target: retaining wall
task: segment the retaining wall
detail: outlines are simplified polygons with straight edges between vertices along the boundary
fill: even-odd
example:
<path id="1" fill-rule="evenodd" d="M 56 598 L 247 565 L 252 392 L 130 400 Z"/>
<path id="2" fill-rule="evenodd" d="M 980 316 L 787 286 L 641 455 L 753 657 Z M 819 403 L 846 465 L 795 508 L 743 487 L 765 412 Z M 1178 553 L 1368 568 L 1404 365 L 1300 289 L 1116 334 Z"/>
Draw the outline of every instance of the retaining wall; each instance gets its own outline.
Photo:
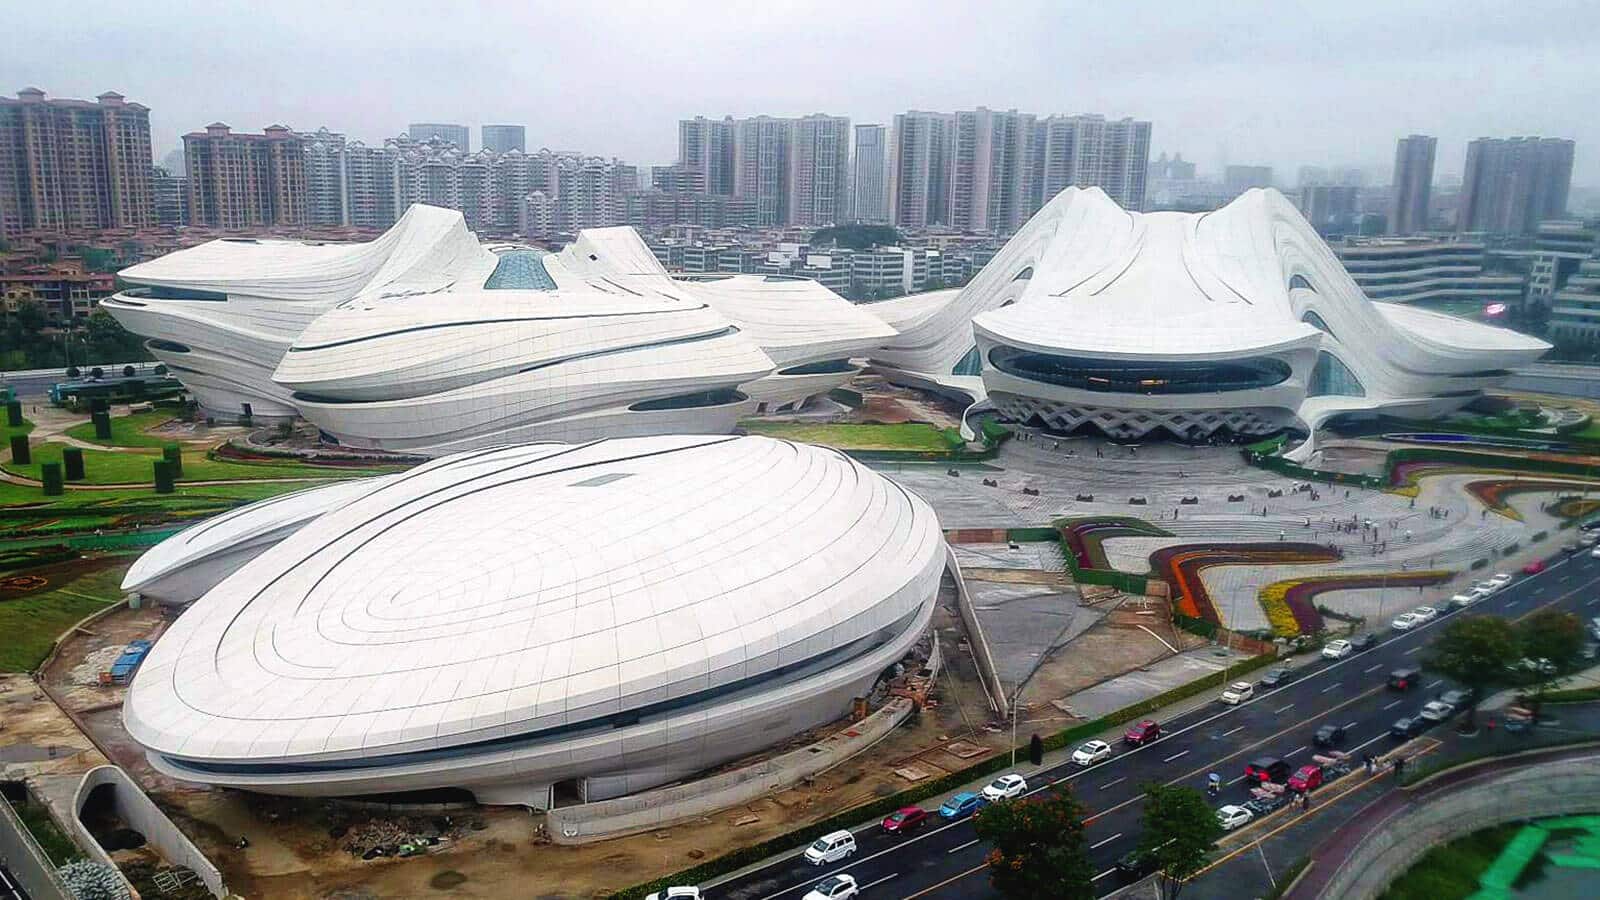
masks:
<path id="1" fill-rule="evenodd" d="M 1528 766 L 1503 774 L 1492 772 L 1404 808 L 1369 833 L 1344 860 L 1316 897 L 1328 900 L 1365 900 L 1380 896 L 1386 887 L 1432 848 L 1484 828 L 1515 821 L 1600 811 L 1600 754 Z"/>
<path id="2" fill-rule="evenodd" d="M 66 885 L 55 875 L 55 868 L 41 850 L 9 803 L 0 798 L 0 862 L 12 875 L 28 897 L 38 900 L 72 900 L 72 895 Z"/>
<path id="3" fill-rule="evenodd" d="M 82 821 L 81 815 L 92 791 L 103 785 L 113 785 L 116 814 L 131 828 L 141 833 L 152 846 L 156 847 L 169 863 L 192 869 L 215 897 L 226 898 L 229 894 L 219 871 L 209 860 L 153 802 L 119 766 L 103 765 L 86 772 L 73 799 L 73 825 L 79 844 L 89 850 L 100 861 L 110 864 L 109 858 Z"/>
<path id="4" fill-rule="evenodd" d="M 991 650 L 978 619 L 953 548 L 947 543 L 947 567 L 956 583 L 958 612 L 967 633 L 980 680 L 993 710 L 1002 718 L 1009 716 L 1009 702 L 997 673 Z"/>
<path id="5" fill-rule="evenodd" d="M 827 770 L 876 744 L 910 715 L 914 704 L 907 698 L 895 697 L 873 714 L 815 744 L 743 768 L 699 780 L 618 798 L 550 809 L 545 820 L 550 837 L 557 844 L 582 844 L 653 830 L 690 818 L 699 817 L 739 804 L 746 803 Z M 940 663 L 938 641 L 934 640 L 927 666 L 937 672 Z"/>

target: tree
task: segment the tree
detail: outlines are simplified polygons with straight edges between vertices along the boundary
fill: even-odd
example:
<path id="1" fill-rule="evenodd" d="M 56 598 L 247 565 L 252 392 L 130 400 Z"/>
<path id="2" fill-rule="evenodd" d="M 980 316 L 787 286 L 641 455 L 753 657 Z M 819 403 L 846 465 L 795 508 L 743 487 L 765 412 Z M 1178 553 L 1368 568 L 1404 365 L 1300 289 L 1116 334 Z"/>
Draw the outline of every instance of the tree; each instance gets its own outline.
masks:
<path id="1" fill-rule="evenodd" d="M 1472 690 L 1474 697 L 1468 709 L 1466 726 L 1469 730 L 1473 727 L 1477 705 L 1489 687 L 1506 681 L 1507 667 L 1514 665 L 1521 655 L 1517 634 L 1508 621 L 1499 616 L 1471 616 L 1452 620 L 1432 645 L 1432 654 L 1424 661 L 1427 667 Z"/>
<path id="2" fill-rule="evenodd" d="M 993 846 L 986 859 L 992 886 L 1004 896 L 1018 898 L 1059 898 L 1063 900 L 1090 900 L 1094 897 L 1093 868 L 1088 857 L 1083 821 L 1087 812 L 1065 786 L 1059 786 L 1034 797 L 996 803 L 981 810 L 973 820 L 977 836 Z"/>
<path id="3" fill-rule="evenodd" d="M 1529 698 L 1536 720 L 1540 711 L 1545 692 L 1582 667 L 1583 626 L 1575 614 L 1554 610 L 1544 610 L 1533 614 L 1519 624 L 1517 630 L 1520 640 L 1522 659 L 1517 670 L 1524 684 L 1533 690 Z"/>
<path id="4" fill-rule="evenodd" d="M 1139 850 L 1155 857 L 1162 900 L 1176 900 L 1185 883 L 1208 864 L 1210 851 L 1223 833 L 1215 812 L 1200 792 L 1192 788 L 1151 783 L 1145 786 L 1145 801 Z"/>

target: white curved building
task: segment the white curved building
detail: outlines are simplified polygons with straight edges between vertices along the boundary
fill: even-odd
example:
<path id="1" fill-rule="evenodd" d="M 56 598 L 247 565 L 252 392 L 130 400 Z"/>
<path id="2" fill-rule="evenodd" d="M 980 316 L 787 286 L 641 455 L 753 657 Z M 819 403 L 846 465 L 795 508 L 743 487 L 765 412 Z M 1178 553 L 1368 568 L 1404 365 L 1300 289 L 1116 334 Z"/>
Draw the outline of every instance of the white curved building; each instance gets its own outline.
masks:
<path id="1" fill-rule="evenodd" d="M 135 679 L 123 708 L 125 725 L 159 771 L 182 780 L 290 795 L 391 795 L 451 788 L 469 790 L 480 802 L 549 806 L 553 797 L 607 798 L 676 780 L 838 718 L 926 633 L 946 559 L 939 523 L 925 502 L 836 451 L 758 437 L 679 436 L 492 448 L 435 460 L 328 510 L 246 563 L 205 594 L 160 638 Z"/>
<path id="2" fill-rule="evenodd" d="M 1066 431 L 1089 426 L 1120 439 L 1160 433 L 1193 440 L 1220 432 L 1255 436 L 1294 426 L 1311 432 L 1336 415 L 1372 413 L 1426 417 L 1457 409 L 1548 349 L 1547 343 L 1519 334 L 1413 308 L 1374 303 L 1364 296 L 1323 241 L 1289 202 L 1274 190 L 1252 190 L 1218 211 L 1203 214 L 1126 212 L 1097 189 L 1068 188 L 1037 213 L 967 287 L 953 294 L 896 300 L 881 313 L 902 333 L 872 358 L 892 378 L 958 390 L 989 402 L 1008 417 Z"/>
<path id="3" fill-rule="evenodd" d="M 482 446 L 531 440 L 571 441 L 661 433 L 727 433 L 750 411 L 795 406 L 844 382 L 859 370 L 848 362 L 893 336 L 893 329 L 819 285 L 748 276 L 683 281 L 672 279 L 632 228 L 588 229 L 559 254 L 510 245 L 480 246 L 456 212 L 418 205 L 378 241 L 360 245 L 321 245 L 290 241 L 216 241 L 129 269 L 123 275 L 141 287 L 123 292 L 104 304 L 127 328 L 141 335 L 210 413 L 218 415 L 303 416 L 342 445 L 439 455 Z"/>

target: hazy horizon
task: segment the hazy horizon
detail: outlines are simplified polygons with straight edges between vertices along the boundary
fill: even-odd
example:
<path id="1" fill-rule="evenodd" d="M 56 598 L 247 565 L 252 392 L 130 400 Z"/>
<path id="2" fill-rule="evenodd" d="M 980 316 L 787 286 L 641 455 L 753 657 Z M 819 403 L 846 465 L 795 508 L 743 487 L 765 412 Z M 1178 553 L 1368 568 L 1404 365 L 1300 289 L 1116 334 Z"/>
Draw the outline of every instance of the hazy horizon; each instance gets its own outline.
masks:
<path id="1" fill-rule="evenodd" d="M 180 136 L 218 119 L 243 132 L 278 123 L 306 132 L 325 126 L 371 144 L 401 133 L 409 122 L 455 122 L 471 126 L 473 149 L 480 147 L 482 124 L 526 124 L 528 148 L 571 149 L 645 165 L 673 162 L 679 118 L 827 113 L 885 125 L 907 109 L 1013 108 L 1038 114 L 1094 113 L 1153 121 L 1151 157 L 1177 152 L 1214 174 L 1226 163 L 1272 165 L 1277 183 L 1293 186 L 1298 166 L 1359 166 L 1386 183 L 1397 138 L 1417 131 L 1439 138 L 1436 177 L 1460 175 L 1467 141 L 1479 136 L 1539 135 L 1577 140 L 1574 185 L 1600 185 L 1593 51 L 1600 28 L 1600 4 L 1535 0 L 1512 7 L 1484 2 L 1353 2 L 1295 11 L 1261 0 L 1168 4 L 995 3 L 981 8 L 949 3 L 787 3 L 753 9 L 670 3 L 594 5 L 463 3 L 458 8 L 403 2 L 332 5 L 286 0 L 265 9 L 228 1 L 197 8 L 135 1 L 85 4 L 80 16 L 37 5 L 8 12 L 16 37 L 0 60 L 0 92 L 37 86 L 53 97 L 89 98 L 111 89 L 150 107 L 156 160 L 181 144 Z"/>

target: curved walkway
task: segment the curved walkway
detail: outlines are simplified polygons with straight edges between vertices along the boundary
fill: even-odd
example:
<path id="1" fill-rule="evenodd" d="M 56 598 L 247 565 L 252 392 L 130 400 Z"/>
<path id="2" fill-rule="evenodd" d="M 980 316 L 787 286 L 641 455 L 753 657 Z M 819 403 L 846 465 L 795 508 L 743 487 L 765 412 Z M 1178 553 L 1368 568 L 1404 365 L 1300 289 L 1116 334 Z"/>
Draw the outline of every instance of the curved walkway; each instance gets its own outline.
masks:
<path id="1" fill-rule="evenodd" d="M 1373 899 L 1431 848 L 1495 824 L 1600 810 L 1600 749 L 1593 746 L 1534 751 L 1511 758 L 1492 759 L 1441 774 L 1411 788 L 1392 790 L 1363 809 L 1348 826 L 1328 837 L 1311 855 L 1312 862 L 1305 874 L 1284 896 L 1296 900 L 1361 900 Z"/>

